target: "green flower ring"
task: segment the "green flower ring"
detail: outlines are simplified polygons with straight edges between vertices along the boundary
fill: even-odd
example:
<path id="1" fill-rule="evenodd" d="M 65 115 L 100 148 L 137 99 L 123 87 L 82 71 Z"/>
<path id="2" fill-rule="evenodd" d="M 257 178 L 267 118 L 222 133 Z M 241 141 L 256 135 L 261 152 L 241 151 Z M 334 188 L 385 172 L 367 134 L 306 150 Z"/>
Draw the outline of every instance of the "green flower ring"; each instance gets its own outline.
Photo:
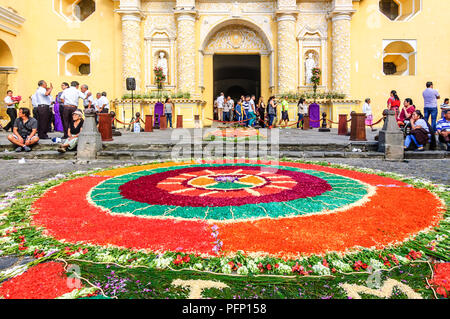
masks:
<path id="1" fill-rule="evenodd" d="M 107 180 L 92 189 L 88 196 L 92 203 L 114 214 L 129 214 L 141 217 L 164 218 L 199 219 L 211 221 L 227 221 L 251 219 L 290 217 L 334 211 L 363 200 L 369 195 L 370 185 L 338 175 L 292 167 L 287 167 L 280 170 L 276 166 L 241 164 L 201 164 L 199 165 L 179 166 L 140 171 Z M 216 182 L 219 178 L 234 177 L 238 179 L 233 182 Z M 169 205 L 175 202 L 179 205 Z"/>

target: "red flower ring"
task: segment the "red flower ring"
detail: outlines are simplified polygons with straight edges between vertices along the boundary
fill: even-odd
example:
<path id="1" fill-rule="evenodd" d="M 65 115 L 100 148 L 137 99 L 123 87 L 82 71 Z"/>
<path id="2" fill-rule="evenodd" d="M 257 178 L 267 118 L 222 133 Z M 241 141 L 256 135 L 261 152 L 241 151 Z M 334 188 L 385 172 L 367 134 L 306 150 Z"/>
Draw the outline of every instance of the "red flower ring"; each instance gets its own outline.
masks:
<path id="1" fill-rule="evenodd" d="M 224 243 L 223 250 L 231 253 L 240 250 L 286 257 L 294 257 L 300 254 L 322 254 L 332 251 L 342 252 L 359 247 L 373 247 L 382 248 L 390 244 L 399 243 L 425 229 L 437 225 L 442 218 L 443 204 L 435 195 L 424 189 L 413 188 L 399 181 L 375 175 L 315 165 L 281 162 L 280 166 L 320 171 L 351 178 L 376 187 L 375 193 L 364 202 L 333 213 L 283 218 L 266 218 L 255 221 L 239 220 L 232 223 L 213 221 L 219 228 L 219 237 Z M 153 251 L 164 251 L 168 250 L 212 254 L 213 242 L 211 235 L 211 223 L 202 219 L 185 220 L 153 218 L 143 218 L 113 215 L 104 209 L 93 205 L 86 196 L 92 188 L 112 177 L 139 171 L 163 167 L 181 166 L 195 163 L 167 163 L 101 172 L 96 176 L 84 177 L 69 181 L 51 189 L 33 204 L 33 218 L 36 225 L 44 227 L 48 235 L 71 242 L 82 241 L 99 245 L 112 245 L 137 249 L 149 249 Z M 203 181 L 196 180 L 195 176 L 187 177 L 181 182 L 201 186 Z M 238 161 L 238 163 L 266 165 L 271 163 L 259 161 Z M 252 174 L 233 175 L 228 171 L 221 175 L 231 179 Z M 401 198 L 421 198 L 416 201 L 400 201 Z M 180 171 L 174 170 L 170 177 L 180 176 Z M 255 179 L 256 187 L 265 187 Z M 204 170 L 198 168 L 192 168 L 191 172 Z M 157 186 L 161 179 L 155 184 L 155 189 L 163 190 Z M 247 195 L 245 201 L 256 197 Z M 280 175 L 285 175 L 284 170 L 279 170 Z M 246 166 L 245 170 L 252 171 L 251 167 Z M 217 178 L 216 173 L 208 175 Z M 198 187 L 199 191 L 204 191 L 203 187 Z"/>
<path id="2" fill-rule="evenodd" d="M 238 206 L 251 204 L 286 201 L 299 198 L 314 197 L 330 190 L 330 185 L 324 180 L 314 176 L 298 172 L 283 170 L 279 170 L 275 173 L 262 170 L 261 167 L 235 166 L 231 169 L 225 169 L 221 167 L 209 167 L 205 169 L 196 167 L 170 171 L 144 176 L 120 186 L 121 194 L 124 198 L 143 203 L 154 205 L 171 205 L 197 207 L 216 206 Z M 239 188 L 234 188 L 233 183 L 229 187 L 224 186 L 218 191 L 219 184 L 213 177 L 238 177 Z M 283 191 L 283 197 L 276 196 Z"/>

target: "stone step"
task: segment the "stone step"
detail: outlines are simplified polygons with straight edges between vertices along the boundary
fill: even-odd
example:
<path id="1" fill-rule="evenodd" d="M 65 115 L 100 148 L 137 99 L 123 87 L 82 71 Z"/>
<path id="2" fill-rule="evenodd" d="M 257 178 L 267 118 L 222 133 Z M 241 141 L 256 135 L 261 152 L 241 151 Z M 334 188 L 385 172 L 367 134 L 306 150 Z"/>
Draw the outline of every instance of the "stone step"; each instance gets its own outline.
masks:
<path id="1" fill-rule="evenodd" d="M 15 159 L 54 159 L 75 160 L 76 158 L 76 152 L 72 152 L 60 153 L 55 150 L 43 150 L 45 151 L 38 150 L 34 150 L 30 152 L 16 152 L 12 151 L 6 152 L 0 152 L 0 159 L 6 160 Z"/>
<path id="2" fill-rule="evenodd" d="M 448 151 L 435 150 L 433 151 L 424 151 L 420 152 L 416 151 L 409 151 L 405 152 L 405 159 L 446 159 L 450 158 L 450 152 Z"/>

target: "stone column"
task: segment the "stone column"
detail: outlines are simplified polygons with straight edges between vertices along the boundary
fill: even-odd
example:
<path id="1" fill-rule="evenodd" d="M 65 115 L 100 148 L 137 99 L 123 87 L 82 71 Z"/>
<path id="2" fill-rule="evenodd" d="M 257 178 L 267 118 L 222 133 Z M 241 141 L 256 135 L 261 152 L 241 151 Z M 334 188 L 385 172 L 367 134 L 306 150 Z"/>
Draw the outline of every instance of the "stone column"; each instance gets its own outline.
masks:
<path id="1" fill-rule="evenodd" d="M 351 12 L 339 12 L 337 13 L 333 13 L 332 18 L 332 85 L 333 91 L 343 93 L 349 96 L 351 92 L 351 50 L 350 46 L 351 26 Z"/>
<path id="2" fill-rule="evenodd" d="M 122 46 L 123 68 L 122 76 L 123 78 L 123 86 L 126 91 L 126 79 L 133 76 L 136 80 L 137 91 L 139 90 L 141 83 L 141 61 L 140 32 L 141 28 L 140 25 L 141 19 L 139 15 L 132 13 L 131 14 L 127 13 L 122 15 Z"/>
<path id="3" fill-rule="evenodd" d="M 279 12 L 277 17 L 278 31 L 277 38 L 278 36 L 278 93 L 297 92 L 297 86 L 296 75 L 297 73 L 297 45 L 295 32 L 296 28 L 296 20 L 295 13 L 291 12 Z"/>
<path id="4" fill-rule="evenodd" d="M 177 17 L 177 85 L 179 91 L 192 93 L 190 94 L 195 96 L 196 88 L 195 90 L 196 72 L 195 66 L 196 50 L 195 28 L 196 16 L 196 10 L 176 10 L 175 13 Z"/>

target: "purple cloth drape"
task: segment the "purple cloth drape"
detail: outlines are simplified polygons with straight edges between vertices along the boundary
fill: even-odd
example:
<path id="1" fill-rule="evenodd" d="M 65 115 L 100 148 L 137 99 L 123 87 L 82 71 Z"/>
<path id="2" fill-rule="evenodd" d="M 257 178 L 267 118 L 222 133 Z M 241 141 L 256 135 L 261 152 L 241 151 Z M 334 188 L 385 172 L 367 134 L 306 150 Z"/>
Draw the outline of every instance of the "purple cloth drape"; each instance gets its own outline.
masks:
<path id="1" fill-rule="evenodd" d="M 159 120 L 162 115 L 164 115 L 164 104 L 160 102 L 159 102 L 155 104 L 154 111 L 154 126 L 159 126 L 160 124 Z M 159 115 L 157 121 L 157 116 L 156 118 L 157 113 Z"/>
<path id="2" fill-rule="evenodd" d="M 54 107 L 54 115 L 55 119 L 54 126 L 54 130 L 58 132 L 62 132 L 64 131 L 63 127 L 62 120 L 60 112 L 60 106 L 59 102 L 55 102 Z"/>
<path id="3" fill-rule="evenodd" d="M 314 103 L 309 106 L 310 128 L 311 127 L 315 128 L 319 128 L 320 126 L 320 106 L 316 103 Z"/>

